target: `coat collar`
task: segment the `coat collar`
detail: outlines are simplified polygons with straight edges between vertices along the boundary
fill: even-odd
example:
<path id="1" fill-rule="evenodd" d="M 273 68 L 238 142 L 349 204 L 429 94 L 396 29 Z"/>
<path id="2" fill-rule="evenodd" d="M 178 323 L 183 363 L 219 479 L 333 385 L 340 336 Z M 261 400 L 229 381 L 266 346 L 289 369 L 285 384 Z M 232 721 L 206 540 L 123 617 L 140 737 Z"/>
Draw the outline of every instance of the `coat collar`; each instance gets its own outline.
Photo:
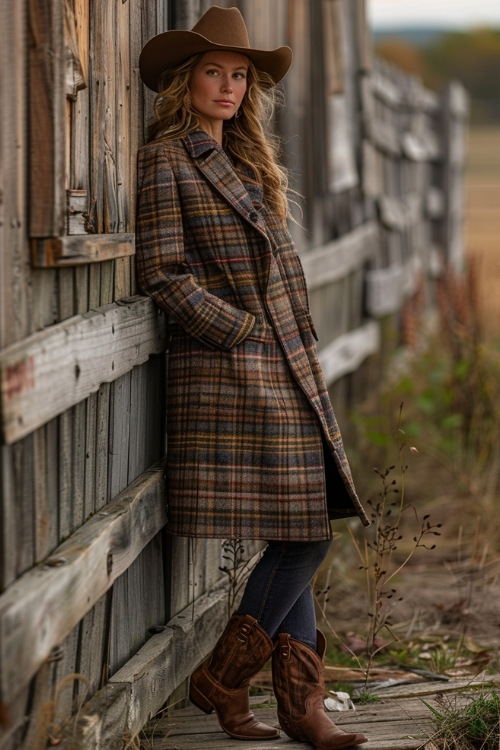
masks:
<path id="1" fill-rule="evenodd" d="M 226 153 L 213 138 L 203 131 L 196 131 L 181 139 L 188 154 L 189 154 L 205 177 L 213 186 L 230 204 L 240 214 L 263 234 L 267 237 L 266 230 L 259 217 L 257 205 L 260 209 L 262 202 L 262 189 L 258 186 L 241 179 Z"/>
<path id="2" fill-rule="evenodd" d="M 205 153 L 213 151 L 215 149 L 221 150 L 219 145 L 213 138 L 203 131 L 196 131 L 182 138 L 185 147 L 189 155 L 193 158 L 197 158 L 204 155 Z"/>

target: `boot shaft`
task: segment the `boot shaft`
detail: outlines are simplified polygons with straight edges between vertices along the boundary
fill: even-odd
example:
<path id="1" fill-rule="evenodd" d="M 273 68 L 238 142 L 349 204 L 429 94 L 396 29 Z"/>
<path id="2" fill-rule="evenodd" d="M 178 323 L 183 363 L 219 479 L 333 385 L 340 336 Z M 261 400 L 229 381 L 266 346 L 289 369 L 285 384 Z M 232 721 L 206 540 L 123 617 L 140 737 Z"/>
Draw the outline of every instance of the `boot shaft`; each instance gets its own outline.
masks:
<path id="1" fill-rule="evenodd" d="M 325 648 L 325 638 L 318 630 L 318 644 L 319 654 L 305 644 L 295 640 L 287 634 L 280 634 L 276 648 L 273 654 L 273 686 L 280 708 L 288 714 L 298 717 L 306 713 L 306 705 L 313 699 L 322 703 L 324 695 L 323 656 Z"/>
<path id="2" fill-rule="evenodd" d="M 214 679 L 228 688 L 235 688 L 242 684 L 262 668 L 271 656 L 273 649 L 273 643 L 267 634 L 253 617 L 249 615 L 238 615 L 234 614 L 229 620 L 224 631 L 214 647 L 209 664 L 209 670 Z"/>
<path id="3" fill-rule="evenodd" d="M 317 651 L 309 646 L 292 638 L 287 634 L 280 634 L 277 646 L 273 654 L 273 684 L 278 706 L 278 714 L 281 727 L 289 737 L 312 745 L 315 750 L 339 750 L 361 744 L 368 740 L 362 733 L 347 733 L 338 728 L 325 713 L 324 702 L 324 678 L 323 661 L 326 645 L 325 638 L 321 632 L 317 631 Z"/>

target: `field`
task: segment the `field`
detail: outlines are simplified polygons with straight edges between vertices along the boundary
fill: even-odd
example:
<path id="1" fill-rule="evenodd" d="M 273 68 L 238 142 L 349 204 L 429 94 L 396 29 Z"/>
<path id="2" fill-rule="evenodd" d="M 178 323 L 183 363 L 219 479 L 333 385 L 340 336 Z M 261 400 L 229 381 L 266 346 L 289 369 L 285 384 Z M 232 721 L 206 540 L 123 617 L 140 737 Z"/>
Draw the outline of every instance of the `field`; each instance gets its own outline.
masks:
<path id="1" fill-rule="evenodd" d="M 467 254 L 478 261 L 481 284 L 481 295 L 483 308 L 485 329 L 489 335 L 496 337 L 500 332 L 500 126 L 495 128 L 472 129 L 469 135 L 466 174 L 466 206 L 465 245 Z"/>

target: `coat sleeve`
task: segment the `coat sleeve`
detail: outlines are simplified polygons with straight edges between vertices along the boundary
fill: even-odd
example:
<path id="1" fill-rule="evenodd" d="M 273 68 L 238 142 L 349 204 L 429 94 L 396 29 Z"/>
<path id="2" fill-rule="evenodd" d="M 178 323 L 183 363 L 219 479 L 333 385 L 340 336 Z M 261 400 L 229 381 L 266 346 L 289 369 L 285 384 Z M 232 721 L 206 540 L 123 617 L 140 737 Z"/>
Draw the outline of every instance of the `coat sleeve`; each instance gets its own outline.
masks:
<path id="1" fill-rule="evenodd" d="M 186 263 L 183 232 L 182 208 L 176 183 L 166 153 L 159 147 L 155 149 L 146 149 L 139 154 L 138 173 L 139 181 L 136 228 L 136 262 L 138 281 L 141 290 L 148 295 L 192 336 L 208 347 L 229 350 L 245 339 L 254 327 L 255 318 L 252 314 L 229 304 L 200 286 Z"/>

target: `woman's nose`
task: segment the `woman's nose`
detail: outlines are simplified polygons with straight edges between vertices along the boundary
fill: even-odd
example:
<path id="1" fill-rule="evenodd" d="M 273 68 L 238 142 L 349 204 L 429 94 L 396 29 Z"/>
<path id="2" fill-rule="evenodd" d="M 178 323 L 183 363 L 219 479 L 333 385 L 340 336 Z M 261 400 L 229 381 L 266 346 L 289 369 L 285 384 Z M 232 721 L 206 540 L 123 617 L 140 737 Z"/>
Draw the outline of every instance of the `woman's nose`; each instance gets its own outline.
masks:
<path id="1" fill-rule="evenodd" d="M 221 81 L 221 86 L 222 90 L 227 91 L 231 91 L 232 89 L 232 84 L 231 80 L 229 76 L 223 76 L 222 83 Z"/>

